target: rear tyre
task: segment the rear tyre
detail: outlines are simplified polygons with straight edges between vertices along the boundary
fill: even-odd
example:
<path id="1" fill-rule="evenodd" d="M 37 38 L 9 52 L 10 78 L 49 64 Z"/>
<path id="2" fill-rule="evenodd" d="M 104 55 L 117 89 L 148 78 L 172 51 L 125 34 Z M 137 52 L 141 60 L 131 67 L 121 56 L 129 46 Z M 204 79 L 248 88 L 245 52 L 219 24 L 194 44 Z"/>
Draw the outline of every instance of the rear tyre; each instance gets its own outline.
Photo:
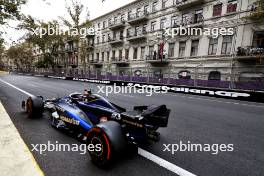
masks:
<path id="1" fill-rule="evenodd" d="M 44 111 L 44 106 L 43 99 L 40 97 L 29 97 L 26 102 L 26 111 L 28 115 L 28 119 L 29 118 L 41 117 Z"/>
<path id="2" fill-rule="evenodd" d="M 94 151 L 89 151 L 90 156 L 92 161 L 96 166 L 104 168 L 108 166 L 109 166 L 110 162 L 118 155 L 116 154 L 121 152 L 125 149 L 126 145 L 125 139 L 121 129 L 121 127 L 117 122 L 111 121 L 110 121 L 103 123 L 99 124 L 93 128 L 88 132 L 87 139 L 87 145 L 93 145 L 95 149 Z"/>

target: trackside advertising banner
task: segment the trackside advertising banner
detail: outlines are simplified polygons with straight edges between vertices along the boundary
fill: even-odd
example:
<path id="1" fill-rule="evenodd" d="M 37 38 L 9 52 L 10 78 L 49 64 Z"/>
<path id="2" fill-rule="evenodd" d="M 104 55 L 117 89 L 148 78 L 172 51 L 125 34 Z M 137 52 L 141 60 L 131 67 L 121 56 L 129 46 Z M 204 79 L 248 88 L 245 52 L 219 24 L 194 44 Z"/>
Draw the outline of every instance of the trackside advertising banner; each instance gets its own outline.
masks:
<path id="1" fill-rule="evenodd" d="M 157 89 L 161 91 L 167 91 L 169 92 L 180 93 L 198 95 L 206 96 L 223 98 L 240 100 L 245 101 L 259 102 L 263 102 L 264 104 L 264 92 L 243 91 L 221 89 L 215 88 L 190 87 L 186 86 L 163 85 L 159 84 L 136 83 L 134 82 L 114 81 L 104 80 L 84 79 L 81 78 L 71 78 L 75 81 L 78 81 L 94 83 L 103 84 L 113 85 L 115 84 L 118 86 L 132 86 L 138 88 Z"/>

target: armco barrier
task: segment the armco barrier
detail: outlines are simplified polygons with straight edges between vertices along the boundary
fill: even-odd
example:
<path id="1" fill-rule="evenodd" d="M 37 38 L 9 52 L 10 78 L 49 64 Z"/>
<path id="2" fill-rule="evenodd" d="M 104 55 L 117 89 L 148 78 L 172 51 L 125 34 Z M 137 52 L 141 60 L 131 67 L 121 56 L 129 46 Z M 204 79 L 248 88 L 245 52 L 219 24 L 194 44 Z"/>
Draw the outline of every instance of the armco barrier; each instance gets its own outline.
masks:
<path id="1" fill-rule="evenodd" d="M 69 80 L 102 84 L 112 85 L 116 84 L 118 86 L 134 86 L 138 88 L 143 87 L 153 88 L 153 87 L 161 89 L 166 89 L 170 92 L 197 95 L 214 97 L 239 100 L 264 103 L 264 91 L 249 91 L 234 89 L 229 89 L 229 82 L 220 82 L 222 83 L 211 81 L 203 82 L 200 80 L 197 82 L 198 86 L 194 86 L 194 80 L 171 80 L 173 79 L 167 80 L 163 79 L 163 81 L 159 80 L 152 80 L 146 83 L 146 77 L 141 77 L 135 78 L 127 77 L 107 76 L 108 79 L 104 79 L 107 77 L 101 77 L 102 79 L 83 78 L 71 77 L 58 77 L 46 75 L 44 76 L 51 78 Z M 209 83 L 213 86 L 219 86 L 219 88 L 209 87 L 201 87 L 200 85 L 204 86 L 208 86 Z M 245 84 L 240 86 L 245 88 Z M 262 81 L 258 84 L 264 84 Z M 27 75 L 25 74 L 20 74 L 21 75 Z"/>

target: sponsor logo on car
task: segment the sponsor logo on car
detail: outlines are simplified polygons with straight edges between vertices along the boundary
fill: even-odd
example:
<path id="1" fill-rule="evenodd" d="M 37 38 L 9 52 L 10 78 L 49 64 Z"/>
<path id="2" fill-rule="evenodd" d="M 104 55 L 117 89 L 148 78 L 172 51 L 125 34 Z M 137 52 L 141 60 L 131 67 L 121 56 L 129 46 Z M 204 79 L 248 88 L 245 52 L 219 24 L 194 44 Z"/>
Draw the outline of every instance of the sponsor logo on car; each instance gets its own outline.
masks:
<path id="1" fill-rule="evenodd" d="M 64 116 L 60 116 L 61 120 L 66 121 L 64 122 L 70 123 L 74 125 L 80 125 L 80 121 L 72 119 L 73 118 L 68 118 Z"/>

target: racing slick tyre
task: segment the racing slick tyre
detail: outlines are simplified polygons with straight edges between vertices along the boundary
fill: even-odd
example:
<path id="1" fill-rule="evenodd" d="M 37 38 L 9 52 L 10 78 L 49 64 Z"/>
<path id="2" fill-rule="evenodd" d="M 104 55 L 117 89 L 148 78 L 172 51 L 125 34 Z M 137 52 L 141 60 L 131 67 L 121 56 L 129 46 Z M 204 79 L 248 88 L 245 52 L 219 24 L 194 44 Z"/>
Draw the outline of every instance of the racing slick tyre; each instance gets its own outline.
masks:
<path id="1" fill-rule="evenodd" d="M 126 145 L 126 143 L 121 127 L 117 122 L 111 121 L 107 121 L 96 126 L 89 131 L 87 137 L 87 145 L 92 144 L 96 147 L 94 151 L 89 151 L 90 156 L 93 163 L 97 166 L 103 168 L 107 167 L 110 163 L 117 155 L 117 153 L 121 152 L 125 149 Z"/>
<path id="2" fill-rule="evenodd" d="M 43 112 L 44 112 L 44 106 L 43 99 L 44 98 L 40 97 L 32 96 L 34 97 L 29 97 L 26 101 L 25 105 L 26 107 L 26 111 L 28 115 L 28 118 L 39 117 L 41 117 Z"/>

